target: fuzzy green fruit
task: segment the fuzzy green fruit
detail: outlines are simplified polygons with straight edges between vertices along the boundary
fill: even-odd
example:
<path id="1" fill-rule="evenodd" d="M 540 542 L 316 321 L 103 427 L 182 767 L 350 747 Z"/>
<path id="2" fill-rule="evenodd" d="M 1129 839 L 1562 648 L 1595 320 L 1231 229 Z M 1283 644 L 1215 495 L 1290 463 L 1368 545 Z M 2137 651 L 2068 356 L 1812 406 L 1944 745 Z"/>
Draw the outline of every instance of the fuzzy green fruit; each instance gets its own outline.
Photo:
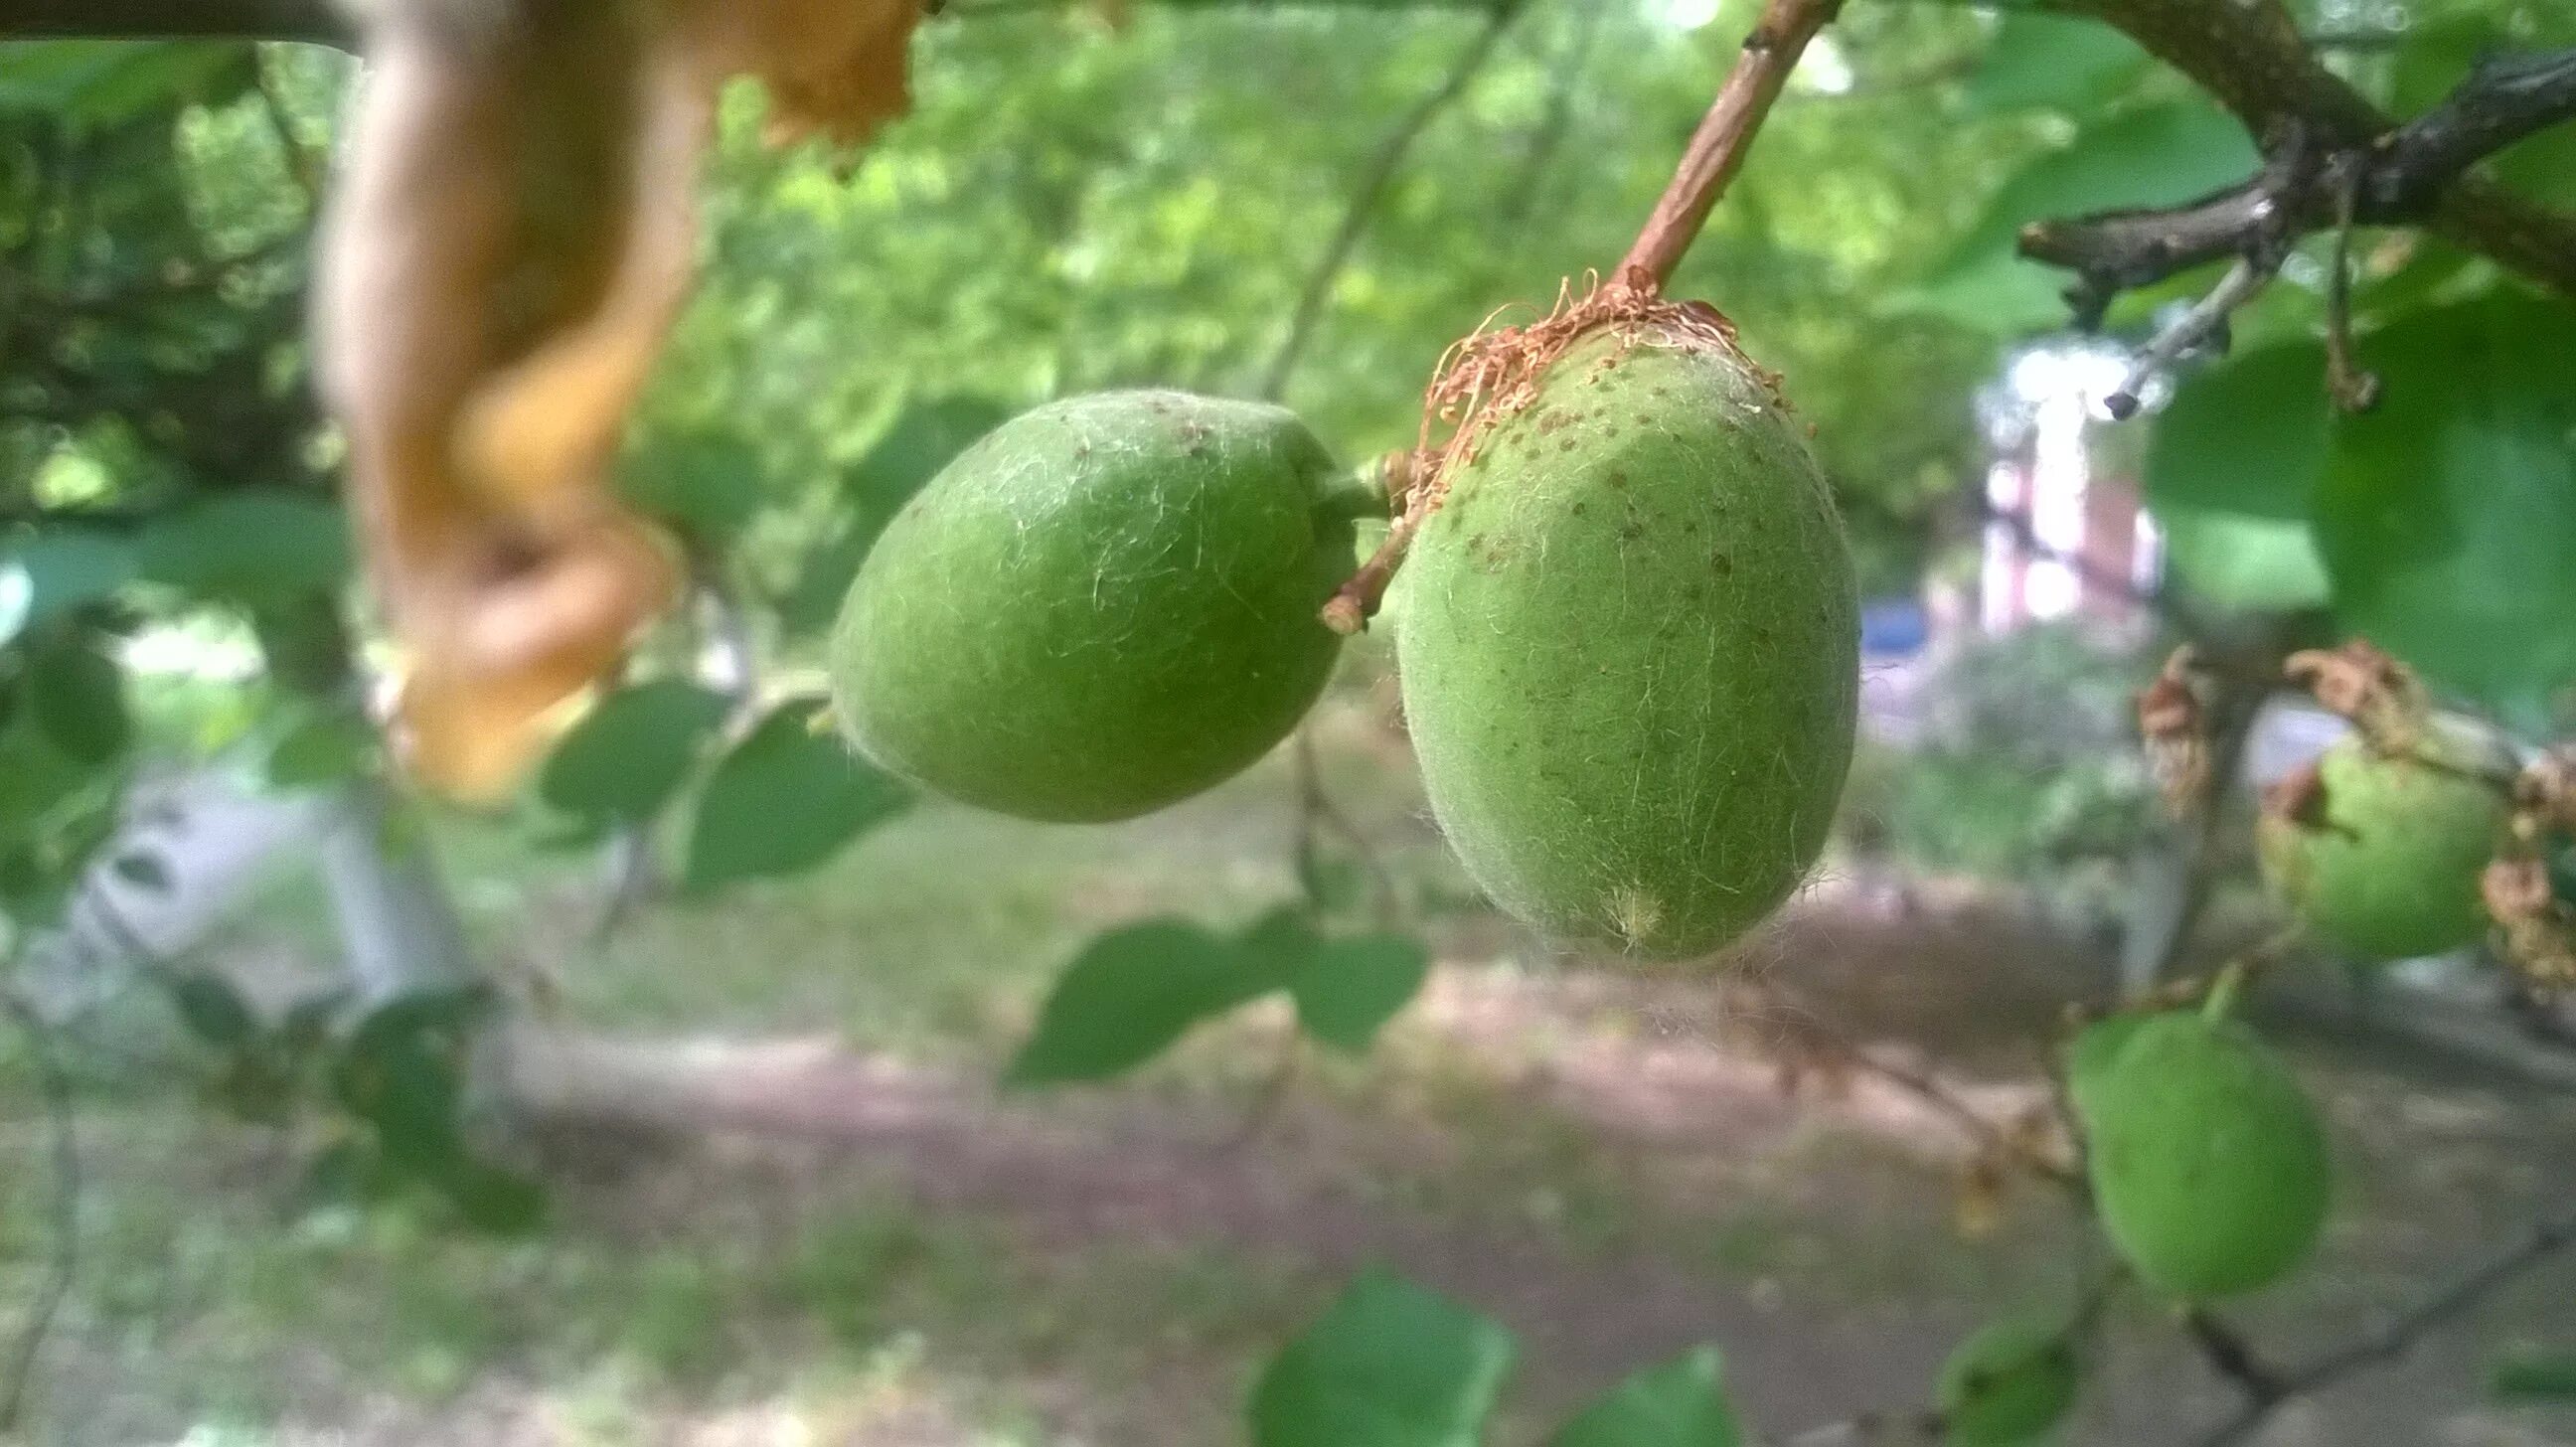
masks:
<path id="1" fill-rule="evenodd" d="M 1470 875 L 1509 913 L 1556 934 L 1609 940 L 1648 957 L 1682 957 L 1719 948 L 1775 908 L 1802 879 L 1823 843 L 1850 760 L 1857 698 L 1857 615 L 1853 571 L 1829 489 L 1792 418 L 1749 362 L 1728 347 L 1646 331 L 1630 339 L 1605 328 L 1556 358 L 1527 406 L 1495 423 L 1420 530 L 1407 563 L 1398 655 L 1407 721 L 1436 817 Z"/>
<path id="2" fill-rule="evenodd" d="M 2474 943 L 2488 928 L 2479 878 L 2504 838 L 2509 813 L 2502 790 L 2477 776 L 2495 766 L 2491 754 L 2466 736 L 2428 729 L 2419 756 L 2376 754 L 2354 738 L 2334 744 L 2318 758 L 2313 783 L 2286 813 L 2267 808 L 2258 829 L 2261 864 L 2270 886 L 2322 940 L 2356 962 L 2377 962 L 2436 954 Z"/>
<path id="3" fill-rule="evenodd" d="M 1998 1321 L 1969 1336 L 1949 1357 L 1939 1373 L 1935 1397 L 1943 1419 L 1946 1441 L 1953 1447 L 2016 1447 L 2034 1441 L 2057 1425 L 2071 1411 L 2081 1383 L 2081 1363 L 2060 1322 L 2034 1321 Z"/>
<path id="4" fill-rule="evenodd" d="M 1354 566 L 1354 518 L 1371 506 L 1295 416 L 1277 407 L 1158 391 L 1126 391 L 1050 403 L 1008 422 L 962 453 L 899 512 L 867 556 L 845 602 L 829 654 L 836 712 L 855 745 L 887 768 L 953 798 L 1031 820 L 1104 821 L 1137 816 L 1204 790 L 1248 766 L 1284 738 L 1322 690 L 1340 645 L 1317 611 Z"/>
<path id="5" fill-rule="evenodd" d="M 2197 1299 L 2248 1291 L 2269 1284 L 2301 1263 L 2317 1244 L 2331 1196 L 2330 1171 L 2322 1128 L 2304 1092 L 2283 1061 L 2240 1025 L 2187 1013 L 2153 1017 L 2131 1028 L 2107 1064 L 2096 1062 L 2073 1096 L 2086 1135 L 2091 1182 L 2106 1234 L 2143 1282 L 2175 1296 Z"/>

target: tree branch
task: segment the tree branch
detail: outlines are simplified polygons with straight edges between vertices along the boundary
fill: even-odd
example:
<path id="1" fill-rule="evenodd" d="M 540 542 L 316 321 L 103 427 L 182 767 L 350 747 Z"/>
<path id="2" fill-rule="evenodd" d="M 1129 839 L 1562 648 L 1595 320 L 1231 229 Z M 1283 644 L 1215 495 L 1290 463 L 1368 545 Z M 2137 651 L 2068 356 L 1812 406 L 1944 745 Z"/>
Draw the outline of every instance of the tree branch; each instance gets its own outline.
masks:
<path id="1" fill-rule="evenodd" d="M 76 37 L 110 39 L 250 39 L 309 42 L 345 49 L 354 48 L 356 28 L 331 0 L 0 0 L 0 38 L 21 39 Z"/>
<path id="2" fill-rule="evenodd" d="M 1677 267 L 1736 172 L 1809 41 L 1838 13 L 1842 0 L 1768 0 L 1710 108 L 1694 134 L 1678 170 L 1616 274 L 1649 292 L 1659 292 Z"/>
<path id="3" fill-rule="evenodd" d="M 2443 103 L 2399 127 L 2349 84 L 2325 68 L 2278 0 L 2047 0 L 2049 9 L 2090 18 L 2119 30 L 2206 89 L 2274 153 L 2263 174 L 2181 206 L 2036 223 L 2022 234 L 2023 255 L 2080 273 L 2088 302 L 2232 255 L 2250 255 L 2274 236 L 2294 237 L 2337 224 L 2340 197 L 2350 196 L 2352 220 L 2365 225 L 2420 225 L 2562 293 L 2576 296 L 2576 217 L 2524 199 L 2469 171 L 2481 158 L 2576 114 L 2576 50 L 2492 61 L 2474 69 Z M 2315 159 L 2286 169 L 2279 158 L 2291 137 Z"/>
<path id="4" fill-rule="evenodd" d="M 1496 0 L 1477 34 L 1460 53 L 1440 85 L 1427 95 L 1385 136 L 1346 205 L 1342 220 L 1299 296 L 1287 331 L 1264 372 L 1258 395 L 1273 402 L 1279 398 L 1321 320 L 1334 285 L 1351 260 L 1375 212 L 1412 147 L 1445 109 L 1455 102 L 1491 58 L 1504 34 L 1523 11 L 1523 0 Z"/>
<path id="5" fill-rule="evenodd" d="M 2519 1241 L 2469 1269 L 2371 1333 L 2302 1367 L 2286 1372 L 2227 1373 L 2245 1390 L 2248 1400 L 2238 1414 L 2203 1438 L 2200 1447 L 2228 1447 L 2246 1440 L 2284 1404 L 2333 1386 L 2346 1378 L 2396 1359 L 2426 1336 L 2474 1308 L 2493 1291 L 2576 1244 L 2576 1210 L 2535 1223 Z"/>

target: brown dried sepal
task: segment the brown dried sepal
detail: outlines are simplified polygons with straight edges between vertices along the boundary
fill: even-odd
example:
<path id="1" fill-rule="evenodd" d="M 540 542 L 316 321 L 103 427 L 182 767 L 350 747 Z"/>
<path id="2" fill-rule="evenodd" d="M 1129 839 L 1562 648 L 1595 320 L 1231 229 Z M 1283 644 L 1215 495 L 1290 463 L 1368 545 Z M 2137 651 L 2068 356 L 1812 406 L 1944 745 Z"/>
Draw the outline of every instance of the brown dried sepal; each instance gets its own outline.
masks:
<path id="1" fill-rule="evenodd" d="M 2355 639 L 2335 650 L 2309 650 L 2291 654 L 2283 668 L 2288 681 L 2309 691 L 2323 707 L 2351 721 L 2367 745 L 2382 754 L 2412 753 L 2430 719 L 2430 702 L 2415 674 L 2398 660 L 2364 639 Z"/>
<path id="2" fill-rule="evenodd" d="M 2514 824 L 2517 837 L 2531 843 L 2549 834 L 2576 837 L 2576 744 L 2545 752 L 2522 772 L 2513 786 Z"/>
<path id="3" fill-rule="evenodd" d="M 2535 854 L 2498 859 L 2487 868 L 2481 881 L 2484 904 L 2497 925 L 2500 953 L 2526 980 L 2545 989 L 2564 989 L 2576 985 L 2576 905 L 2557 899 L 2545 860 Z"/>
<path id="4" fill-rule="evenodd" d="M 2216 692 L 2215 681 L 2191 645 L 2180 646 L 2170 655 L 2155 680 L 2137 694 L 2136 708 L 2144 749 L 2161 798 L 2172 815 L 2185 820 L 2196 818 L 2207 808 L 2212 792 L 2213 749 L 2210 715 Z"/>
<path id="5" fill-rule="evenodd" d="M 1579 296 L 1572 281 L 1563 282 L 1554 308 L 1542 319 L 1522 326 L 1494 327 L 1491 316 L 1477 332 L 1453 344 L 1443 356 L 1426 391 L 1410 479 L 1388 535 L 1376 551 L 1324 607 L 1323 620 L 1340 633 L 1357 633 L 1374 616 L 1421 523 L 1442 504 L 1454 473 L 1473 462 L 1483 439 L 1495 426 L 1529 407 L 1553 362 L 1597 329 L 1614 328 L 1631 341 L 1654 338 L 1667 344 L 1724 348 L 1761 379 L 1776 406 L 1787 407 L 1775 375 L 1742 356 L 1732 322 L 1705 301 L 1665 301 L 1648 276 L 1625 273 L 1607 284 L 1591 282 Z"/>
<path id="6" fill-rule="evenodd" d="M 667 546 L 613 498 L 609 469 L 623 426 L 687 291 L 695 244 L 693 190 L 722 79 L 749 70 L 771 82 L 780 130 L 854 140 L 904 106 L 903 52 L 920 0 L 666 0 L 657 4 L 550 5 L 528 0 L 377 0 L 357 6 L 372 69 L 352 126 L 348 162 L 321 235 L 315 334 L 320 389 L 347 437 L 351 507 L 405 670 L 398 733 L 407 763 L 424 782 L 461 798 L 492 799 L 516 783 L 572 700 L 615 667 L 629 639 L 669 603 L 677 572 Z"/>
<path id="7" fill-rule="evenodd" d="M 2538 757 L 2515 781 L 2512 792 L 2514 809 L 2506 852 L 2487 868 L 2481 881 L 2484 904 L 2497 927 L 2499 952 L 2531 985 L 2552 990 L 2576 988 L 2576 901 L 2558 897 L 2548 862 L 2552 850 L 2576 846 L 2576 747 L 2562 747 Z"/>

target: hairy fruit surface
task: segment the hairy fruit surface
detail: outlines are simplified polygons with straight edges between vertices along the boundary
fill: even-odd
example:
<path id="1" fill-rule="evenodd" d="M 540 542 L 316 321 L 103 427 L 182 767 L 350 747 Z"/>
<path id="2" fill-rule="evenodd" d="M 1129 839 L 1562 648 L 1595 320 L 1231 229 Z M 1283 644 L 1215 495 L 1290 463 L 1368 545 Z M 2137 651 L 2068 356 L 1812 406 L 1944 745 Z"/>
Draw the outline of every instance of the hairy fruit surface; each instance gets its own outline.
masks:
<path id="1" fill-rule="evenodd" d="M 1855 722 L 1858 630 L 1852 567 L 1828 486 L 1767 378 L 1722 337 L 1653 321 L 1599 325 L 1549 361 L 1522 403 L 1493 418 L 1445 478 L 1445 496 L 1422 522 L 1406 567 L 1399 659 L 1407 721 L 1437 819 L 1467 870 L 1502 909 L 1555 934 L 1606 940 L 1648 957 L 1676 958 L 1716 950 L 1775 908 L 1802 879 L 1823 843 L 1849 763 Z"/>
<path id="2" fill-rule="evenodd" d="M 1107 821 L 1140 815 L 1206 789 L 1248 766 L 1285 737 L 1321 691 L 1340 647 L 1316 611 L 1353 565 L 1355 517 L 1369 507 L 1306 427 L 1283 408 L 1162 391 L 1122 391 L 1053 402 L 1007 422 L 959 456 L 900 511 L 864 561 L 843 606 L 830 654 L 836 712 L 854 744 L 887 768 L 954 799 L 1038 821 Z"/>

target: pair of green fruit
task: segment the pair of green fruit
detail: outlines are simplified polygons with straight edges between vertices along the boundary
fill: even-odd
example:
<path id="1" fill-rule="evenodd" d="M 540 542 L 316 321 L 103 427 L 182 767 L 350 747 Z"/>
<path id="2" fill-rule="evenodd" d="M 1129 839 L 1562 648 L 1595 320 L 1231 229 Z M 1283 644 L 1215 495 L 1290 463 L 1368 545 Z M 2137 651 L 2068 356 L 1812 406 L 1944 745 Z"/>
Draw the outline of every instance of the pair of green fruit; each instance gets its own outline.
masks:
<path id="1" fill-rule="evenodd" d="M 2112 1017 L 2084 1031 L 2071 1048 L 2067 1077 L 2074 1110 L 2086 1138 L 2089 1183 L 2104 1233 L 2137 1280 L 2161 1294 L 2195 1302 L 2270 1285 L 2303 1263 L 2316 1248 L 2330 1204 L 2331 1180 L 2324 1133 L 2313 1108 L 2285 1063 L 2238 1022 L 2197 1013 Z M 2041 1440 L 2070 1413 L 2081 1386 L 2082 1364 L 2072 1331 L 2063 1319 L 2032 1317 L 2000 1321 L 1968 1337 L 1944 1364 L 1935 1395 L 1951 1447 L 2017 1447 Z"/>
<path id="2" fill-rule="evenodd" d="M 1858 628 L 1851 563 L 1825 480 L 1763 377 L 1731 347 L 1603 328 L 1560 355 L 1524 405 L 1495 421 L 1414 540 L 1397 643 L 1407 720 L 1435 813 L 1468 870 L 1505 910 L 1549 930 L 1667 958 L 1714 950 L 1785 899 L 1821 849 L 1849 760 L 1856 709 Z M 894 518 L 855 578 L 831 650 L 837 711 L 855 744 L 886 767 L 958 800 L 1035 820 L 1102 821 L 1133 817 L 1198 793 L 1247 767 L 1286 737 L 1322 691 L 1341 643 L 1318 612 L 1356 566 L 1355 523 L 1385 501 L 1353 483 L 1294 415 L 1275 407 L 1162 392 L 1118 392 L 1054 403 L 1014 419 L 963 453 Z"/>

